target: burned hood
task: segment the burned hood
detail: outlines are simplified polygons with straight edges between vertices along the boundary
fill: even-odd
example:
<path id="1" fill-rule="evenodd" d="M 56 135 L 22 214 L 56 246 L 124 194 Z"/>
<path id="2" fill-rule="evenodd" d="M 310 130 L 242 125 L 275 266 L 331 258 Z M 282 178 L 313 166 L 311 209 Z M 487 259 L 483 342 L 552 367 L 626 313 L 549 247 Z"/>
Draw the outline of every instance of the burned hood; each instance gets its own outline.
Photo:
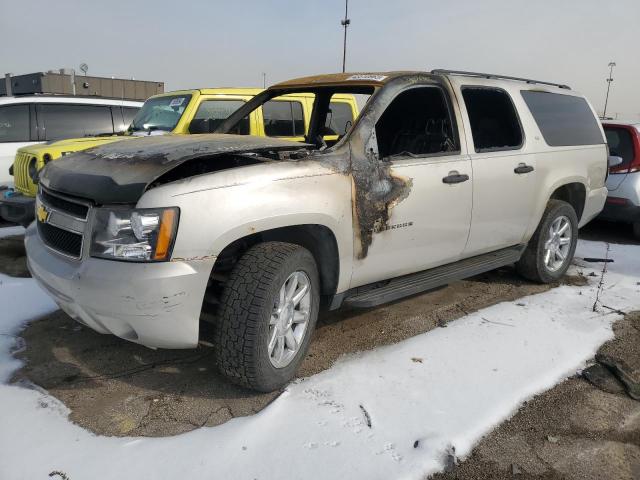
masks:
<path id="1" fill-rule="evenodd" d="M 50 163 L 41 172 L 40 183 L 45 187 L 74 196 L 91 199 L 99 204 L 120 203 L 135 203 L 154 180 L 187 161 L 211 157 L 209 161 L 216 162 L 216 157 L 225 154 L 304 149 L 310 145 L 273 138 L 241 135 L 204 134 L 200 135 L 175 135 L 151 136 L 103 145 L 70 155 Z"/>

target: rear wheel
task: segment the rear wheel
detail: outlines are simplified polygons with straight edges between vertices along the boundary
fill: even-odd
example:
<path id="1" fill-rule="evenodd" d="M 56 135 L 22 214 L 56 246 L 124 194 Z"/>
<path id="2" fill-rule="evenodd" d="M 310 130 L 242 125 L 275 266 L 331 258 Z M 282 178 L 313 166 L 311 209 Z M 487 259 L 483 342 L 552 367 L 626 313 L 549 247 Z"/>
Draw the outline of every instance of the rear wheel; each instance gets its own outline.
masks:
<path id="1" fill-rule="evenodd" d="M 640 239 L 640 222 L 636 222 L 634 223 L 633 224 L 633 230 L 634 236 L 638 239 Z"/>
<path id="2" fill-rule="evenodd" d="M 542 283 L 549 283 L 557 280 L 565 274 L 573 258 L 578 238 L 578 222 L 576 214 L 572 206 L 566 202 L 558 200 L 550 200 L 544 213 L 540 223 L 521 258 L 516 265 L 517 271 L 527 279 Z"/>
<path id="3" fill-rule="evenodd" d="M 293 378 L 308 349 L 317 318 L 319 306 L 319 283 L 317 267 L 313 257 L 309 251 L 297 245 L 279 242 L 266 242 L 254 246 L 245 253 L 234 267 L 222 294 L 214 341 L 218 365 L 222 373 L 234 382 L 259 391 L 271 391 L 281 387 Z"/>

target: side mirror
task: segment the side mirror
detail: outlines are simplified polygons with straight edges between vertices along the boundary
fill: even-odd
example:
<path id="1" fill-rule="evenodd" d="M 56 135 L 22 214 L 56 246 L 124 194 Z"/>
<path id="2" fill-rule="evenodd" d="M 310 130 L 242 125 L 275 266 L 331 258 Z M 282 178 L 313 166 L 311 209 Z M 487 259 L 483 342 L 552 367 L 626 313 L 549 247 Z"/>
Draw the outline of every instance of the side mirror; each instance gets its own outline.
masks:
<path id="1" fill-rule="evenodd" d="M 622 164 L 624 160 L 623 159 L 622 157 L 618 156 L 610 155 L 608 158 L 608 166 L 610 167 L 614 167 Z"/>

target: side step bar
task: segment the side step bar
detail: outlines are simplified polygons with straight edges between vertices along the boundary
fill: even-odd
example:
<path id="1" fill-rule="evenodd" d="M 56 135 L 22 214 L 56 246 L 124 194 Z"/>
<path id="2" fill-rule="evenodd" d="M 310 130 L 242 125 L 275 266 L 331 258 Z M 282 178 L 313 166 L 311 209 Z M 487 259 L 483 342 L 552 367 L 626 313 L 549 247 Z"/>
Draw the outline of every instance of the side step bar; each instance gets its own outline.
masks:
<path id="1" fill-rule="evenodd" d="M 382 286 L 368 288 L 359 287 L 345 295 L 343 303 L 348 306 L 358 308 L 367 308 L 376 306 L 440 287 L 449 283 L 476 275 L 507 265 L 514 263 L 520 259 L 526 245 L 520 245 L 465 259 L 457 262 L 393 279 Z"/>

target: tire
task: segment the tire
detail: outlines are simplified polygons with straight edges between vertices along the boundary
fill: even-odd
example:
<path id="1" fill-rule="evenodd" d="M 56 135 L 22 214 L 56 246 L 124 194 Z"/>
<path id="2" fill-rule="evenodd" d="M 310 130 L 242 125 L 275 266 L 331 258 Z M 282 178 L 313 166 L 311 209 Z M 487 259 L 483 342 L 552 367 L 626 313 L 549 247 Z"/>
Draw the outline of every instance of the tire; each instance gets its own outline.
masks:
<path id="1" fill-rule="evenodd" d="M 566 272 L 574 256 L 578 237 L 578 221 L 577 216 L 572 206 L 564 201 L 552 199 L 548 203 L 539 225 L 530 240 L 522 256 L 516 264 L 517 272 L 527 279 L 541 283 L 550 283 L 559 280 Z M 565 218 L 570 227 L 570 236 L 567 249 L 562 245 L 564 260 L 560 261 L 560 255 L 550 254 L 550 261 L 546 263 L 547 247 L 547 242 L 551 237 L 550 229 L 555 225 L 563 224 Z M 551 248 L 559 248 L 555 240 Z"/>
<path id="2" fill-rule="evenodd" d="M 632 224 L 633 232 L 635 238 L 640 240 L 640 222 L 636 222 Z"/>
<path id="3" fill-rule="evenodd" d="M 293 378 L 308 349 L 317 318 L 319 307 L 319 277 L 315 260 L 309 251 L 297 245 L 279 242 L 267 242 L 253 246 L 236 263 L 223 290 L 214 338 L 217 364 L 222 374 L 235 383 L 258 391 L 269 392 L 280 388 Z M 295 278 L 299 294 L 306 281 L 309 295 L 305 295 L 297 306 L 291 307 L 292 302 L 284 301 L 281 293 L 285 287 L 292 287 Z M 290 348 L 290 339 L 299 336 L 296 351 Z M 304 324 L 299 322 L 306 312 L 308 316 L 303 331 L 297 329 Z M 276 345 L 271 349 L 270 343 L 275 337 Z M 285 306 L 277 311 L 277 305 Z M 287 328 L 287 317 L 291 332 Z M 287 337 L 283 336 L 286 329 Z"/>

